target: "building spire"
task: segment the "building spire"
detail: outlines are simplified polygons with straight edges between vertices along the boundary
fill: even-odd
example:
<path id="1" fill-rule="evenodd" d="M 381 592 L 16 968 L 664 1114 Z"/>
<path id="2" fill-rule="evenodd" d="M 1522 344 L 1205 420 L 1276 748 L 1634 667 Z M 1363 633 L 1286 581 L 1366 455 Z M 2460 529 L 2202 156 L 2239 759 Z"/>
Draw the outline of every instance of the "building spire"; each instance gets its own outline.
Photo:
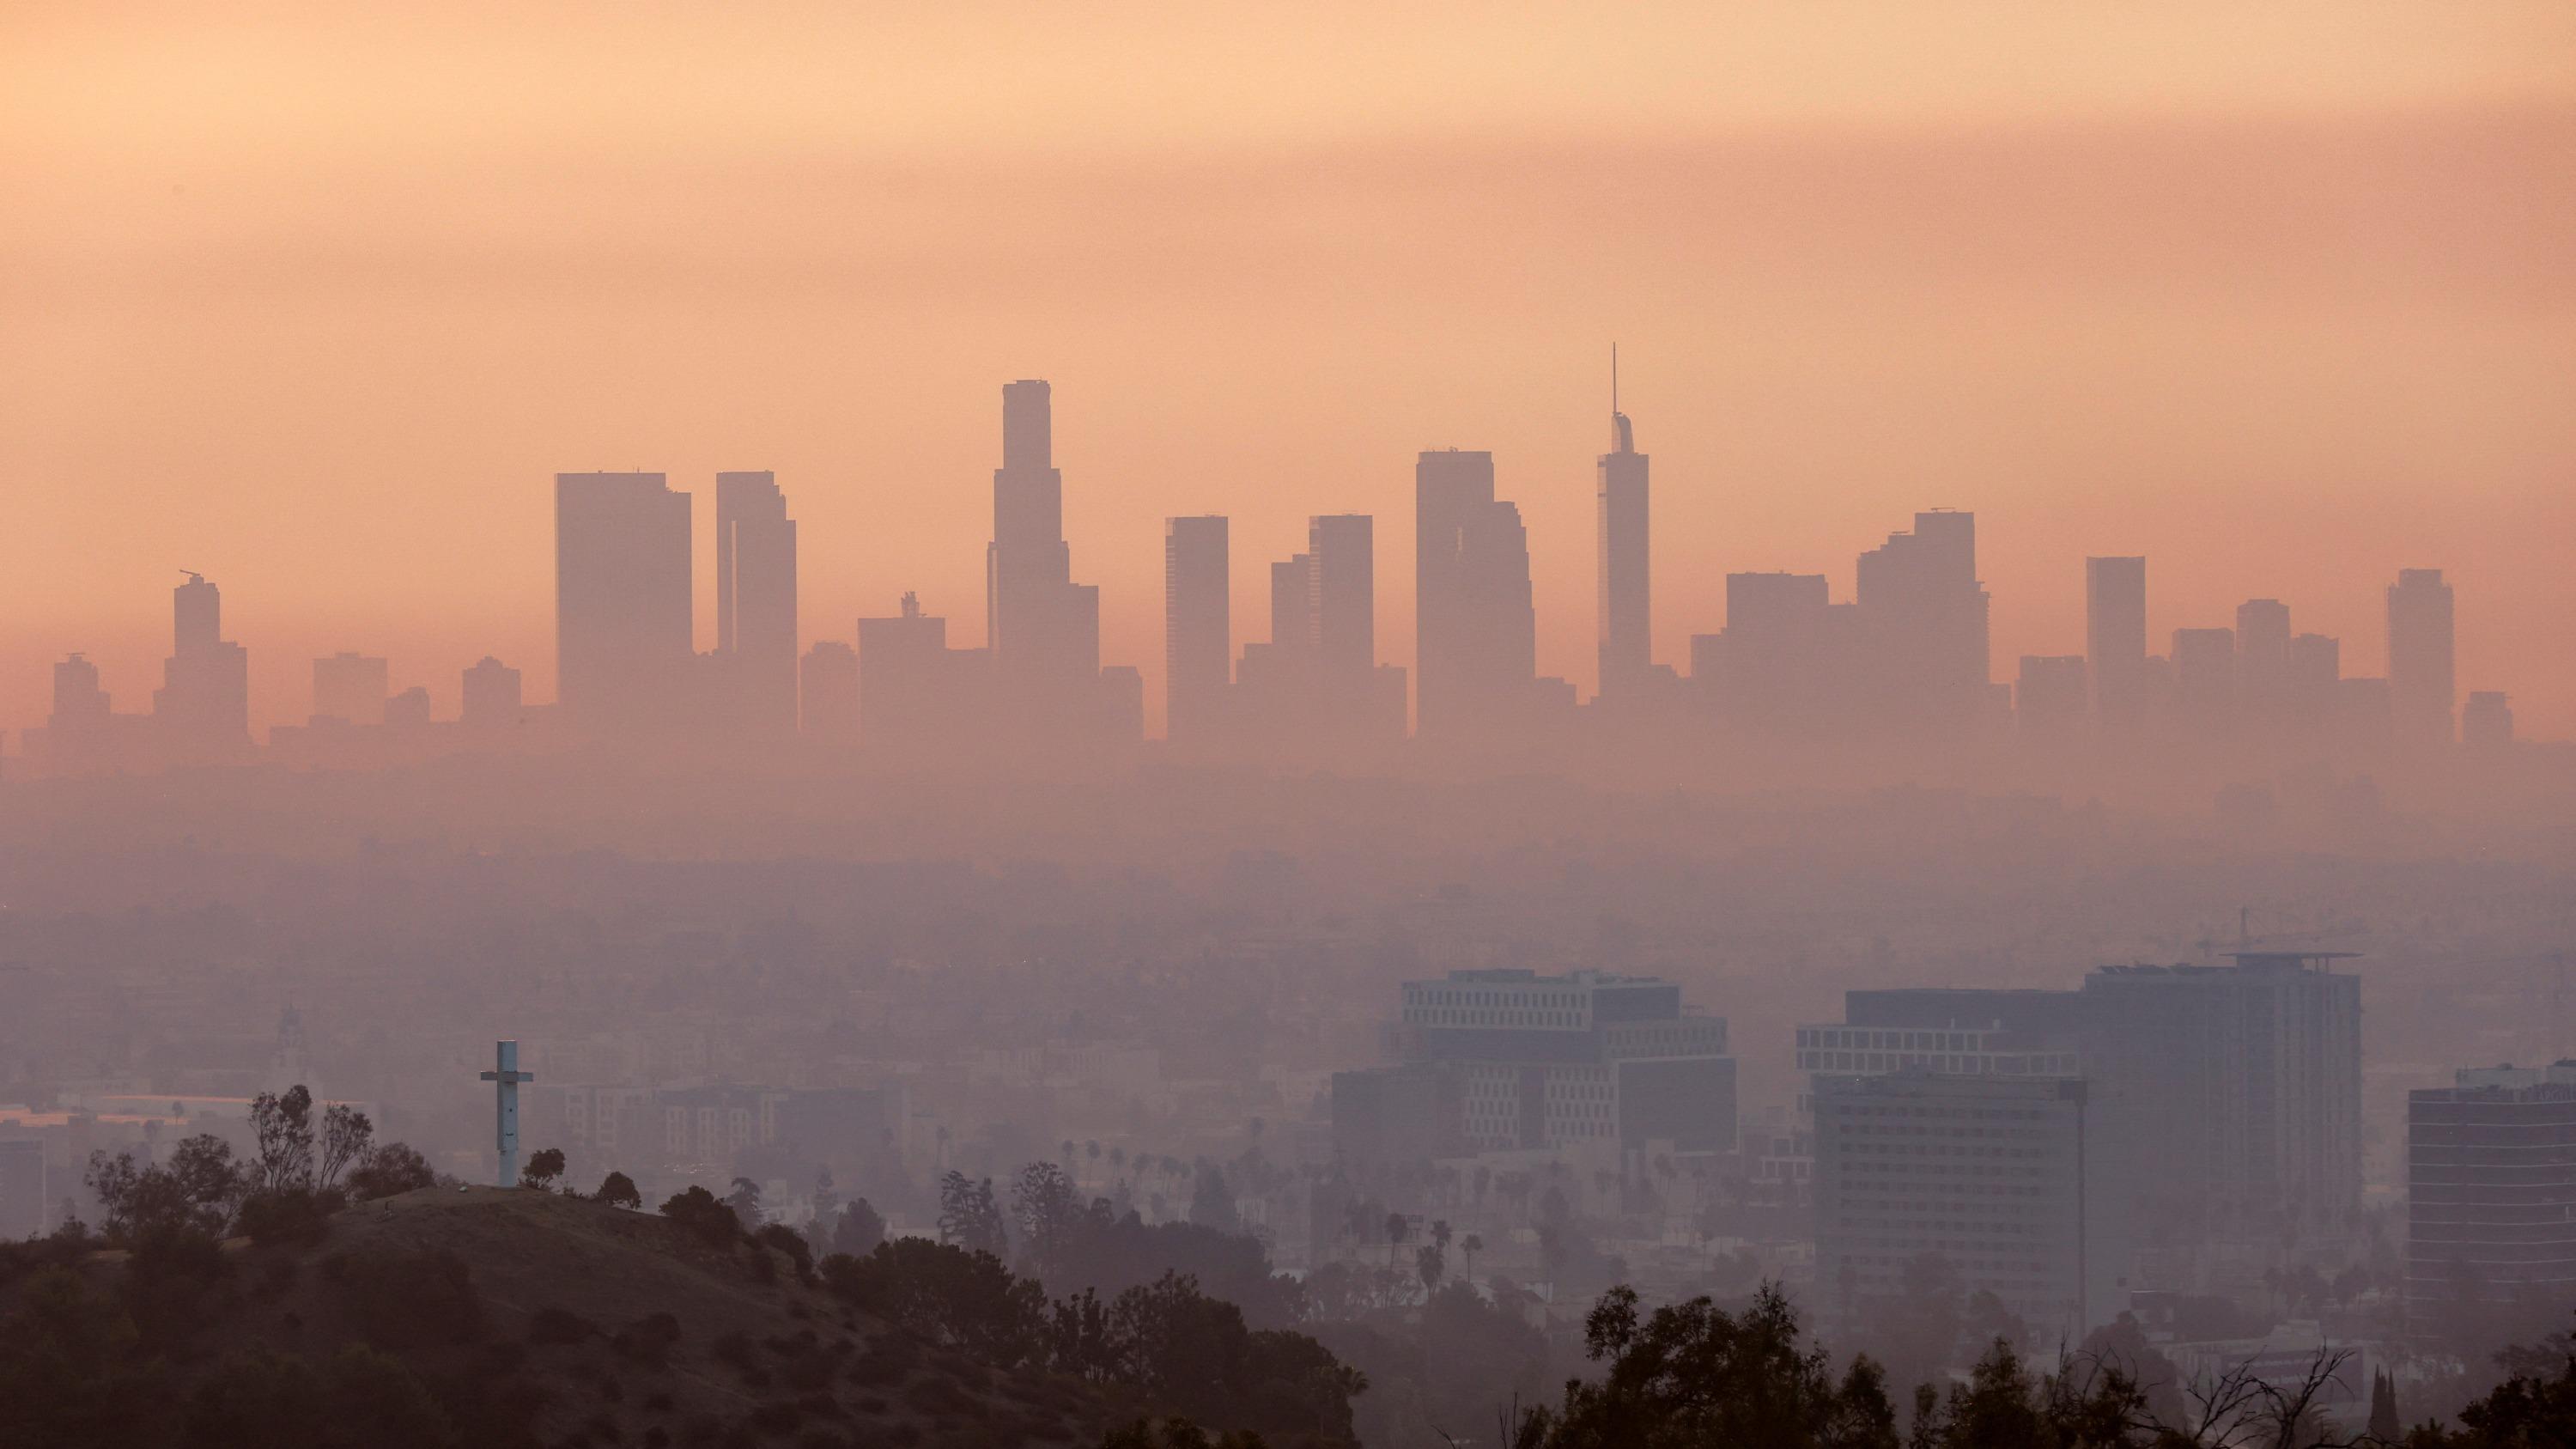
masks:
<path id="1" fill-rule="evenodd" d="M 1612 452 L 1618 454 L 1633 452 L 1632 430 L 1628 419 L 1619 411 L 1617 345 L 1614 340 L 1611 351 Z"/>

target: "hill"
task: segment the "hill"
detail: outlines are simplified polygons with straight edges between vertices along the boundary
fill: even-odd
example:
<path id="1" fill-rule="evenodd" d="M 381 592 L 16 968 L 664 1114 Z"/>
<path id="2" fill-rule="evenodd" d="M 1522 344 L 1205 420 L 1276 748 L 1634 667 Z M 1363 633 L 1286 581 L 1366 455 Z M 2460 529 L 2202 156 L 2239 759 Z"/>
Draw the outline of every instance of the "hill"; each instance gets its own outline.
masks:
<path id="1" fill-rule="evenodd" d="M 408 1192 L 331 1213 L 307 1242 L 176 1240 L 36 1267 L 42 1245 L 26 1246 L 0 1296 L 0 1426 L 61 1446 L 269 1444 L 289 1427 L 302 1445 L 649 1446 L 1089 1446 L 1145 1408 L 1130 1390 L 1036 1369 L 999 1370 L 856 1307 L 779 1247 L 601 1203 L 529 1190 L 444 1187 Z"/>

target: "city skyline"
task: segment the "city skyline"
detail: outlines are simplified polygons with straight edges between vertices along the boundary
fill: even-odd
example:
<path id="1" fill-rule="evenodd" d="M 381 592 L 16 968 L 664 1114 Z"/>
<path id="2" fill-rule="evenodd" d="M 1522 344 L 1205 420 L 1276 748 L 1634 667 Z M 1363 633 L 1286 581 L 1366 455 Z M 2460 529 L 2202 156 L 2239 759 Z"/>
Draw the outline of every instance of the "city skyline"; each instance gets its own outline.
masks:
<path id="1" fill-rule="evenodd" d="M 1855 558 L 1851 585 L 1835 589 L 1831 575 L 1717 568 L 1700 559 L 1669 560 L 1685 573 L 1726 576 L 1730 605 L 1711 628 L 1690 628 L 1678 661 L 1645 654 L 1646 460 L 1614 392 L 1610 452 L 1598 458 L 1594 531 L 1596 665 L 1607 662 L 1611 599 L 1619 596 L 1632 682 L 1606 691 L 1644 701 L 1682 682 L 1805 700 L 1794 708 L 1927 710 L 1925 722 L 1972 718 L 1999 687 L 2029 736 L 2082 703 L 2111 732 L 2133 727 L 2140 637 L 2177 718 L 2242 714 L 2253 725 L 2354 711 L 2335 679 L 2371 683 L 2370 714 L 2387 713 L 2399 740 L 2440 738 L 2439 700 L 2448 698 L 2452 740 L 2472 693 L 2510 711 L 2514 681 L 2459 681 L 2453 588 L 2440 567 L 2403 567 L 2384 589 L 2381 676 L 2354 674 L 2345 639 L 2292 628 L 2292 609 L 2275 597 L 2246 598 L 2225 625 L 2180 624 L 2158 655 L 2152 561 L 2133 555 L 2084 558 L 2080 654 L 2021 655 L 2018 672 L 1992 641 L 1973 513 L 1934 507 Z M 1119 676 L 1148 678 L 1145 733 L 1168 738 L 1167 686 L 1176 630 L 1187 637 L 1202 691 L 1227 689 L 1243 657 L 1260 713 L 1280 709 L 1280 668 L 1265 651 L 1320 648 L 1364 674 L 1377 629 L 1370 514 L 1310 516 L 1308 550 L 1256 573 L 1267 586 L 1268 640 L 1235 618 L 1231 520 L 1218 513 L 1164 519 L 1163 624 L 1151 672 L 1103 655 L 1099 587 L 1072 582 L 1062 472 L 1054 465 L 1052 384 L 1028 378 L 1003 386 L 1002 466 L 995 470 L 982 651 L 953 656 L 1002 690 L 971 711 L 1010 698 L 1047 711 L 1118 709 Z M 556 475 L 556 652 L 542 664 L 575 664 L 572 696 L 565 717 L 636 712 L 643 699 L 686 700 L 690 719 L 750 733 L 794 728 L 797 662 L 809 646 L 840 647 L 852 637 L 822 620 L 799 627 L 796 496 L 769 471 L 716 473 L 715 641 L 702 655 L 687 646 L 704 631 L 692 541 L 695 495 L 657 472 Z M 1416 533 L 1414 658 L 1457 656 L 1433 682 L 1432 737 L 1450 710 L 1538 716 L 1561 689 L 1589 704 L 1605 693 L 1549 674 L 1533 652 L 1540 625 L 1528 579 L 1537 549 L 1491 452 L 1445 447 L 1417 455 L 1413 520 L 1437 519 L 1441 547 Z M 386 656 L 345 648 L 313 658 L 312 717 L 375 724 L 388 718 L 382 705 L 347 712 L 325 702 L 351 661 L 385 672 Z M 57 701 L 64 666 L 85 671 L 68 698 L 116 686 L 86 649 L 55 655 Z M 1406 683 L 1411 728 L 1421 730 L 1423 685 L 1376 645 L 1380 684 Z M 212 606 L 186 604 L 202 575 L 178 592 L 182 655 Z M 421 717 L 442 695 L 397 667 L 409 698 L 395 713 Z M 1331 564 L 1327 532 L 1345 518 L 1357 529 L 1355 563 Z M 255 726 L 296 725 L 304 713 L 253 699 L 245 716 Z M 1021 597 L 1021 648 L 1002 645 L 1004 598 Z M 1367 684 L 1339 685 L 1327 716 L 1361 709 Z M 2107 697 L 2088 660 L 2108 648 L 2116 666 Z M 1035 569 L 1014 581 L 1002 541 Z M 1622 490 L 1613 540 L 1613 470 Z"/>

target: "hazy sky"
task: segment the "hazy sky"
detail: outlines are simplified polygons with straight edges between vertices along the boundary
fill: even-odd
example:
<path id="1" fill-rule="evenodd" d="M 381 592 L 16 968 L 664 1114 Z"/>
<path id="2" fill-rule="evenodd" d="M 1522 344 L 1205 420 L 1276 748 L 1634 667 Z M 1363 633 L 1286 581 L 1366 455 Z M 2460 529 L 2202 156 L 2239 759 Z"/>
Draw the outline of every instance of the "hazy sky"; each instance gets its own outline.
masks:
<path id="1" fill-rule="evenodd" d="M 1489 447 L 1531 526 L 1544 671 L 1591 678 L 1591 457 L 1604 446 L 1608 343 L 1655 477 L 1658 658 L 1721 624 L 1725 571 L 1825 571 L 1844 597 L 1854 554 L 1929 505 L 1976 509 L 2001 679 L 2021 653 L 2080 653 L 2082 554 L 2149 554 L 2154 630 L 2227 623 L 2245 597 L 2283 597 L 2298 627 L 2341 635 L 2348 674 L 2381 670 L 2380 589 L 2402 565 L 2447 568 L 2459 587 L 2462 689 L 2510 689 L 2527 733 L 2576 731 L 2576 5 L 2033 4 L 1539 5 L 108 6 L 17 2 L 0 10 L 0 560 L 0 726 L 40 720 L 51 659 L 89 649 L 123 708 L 143 708 L 167 647 L 167 589 L 190 567 L 221 582 L 264 721 L 302 717 L 316 653 L 378 651 L 452 714 L 461 666 L 497 652 L 551 698 L 551 475 L 559 469 L 658 468 L 698 495 L 702 644 L 710 639 L 712 473 L 774 467 L 801 525 L 805 637 L 843 638 L 909 588 L 976 640 L 1002 381 L 1052 378 L 1076 577 L 1103 585 L 1105 657 L 1144 666 L 1159 718 L 1161 517 L 1232 514 L 1238 638 L 1266 632 L 1266 572 L 1316 511 L 1378 514 L 1381 655 L 1410 663 L 1411 456 L 1425 446 Z"/>

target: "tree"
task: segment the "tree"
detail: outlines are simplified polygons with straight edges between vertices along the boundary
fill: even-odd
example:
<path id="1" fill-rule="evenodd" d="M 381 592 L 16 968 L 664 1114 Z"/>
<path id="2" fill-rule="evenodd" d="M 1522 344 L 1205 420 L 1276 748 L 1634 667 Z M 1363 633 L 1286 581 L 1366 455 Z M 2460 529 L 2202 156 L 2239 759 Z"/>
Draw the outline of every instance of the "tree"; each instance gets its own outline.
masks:
<path id="1" fill-rule="evenodd" d="M 1436 1291 L 1445 1273 L 1445 1256 L 1437 1243 L 1426 1243 L 1417 1249 L 1416 1260 L 1416 1270 L 1426 1297 Z"/>
<path id="2" fill-rule="evenodd" d="M 367 1115 L 344 1103 L 334 1103 L 325 1109 L 322 1126 L 317 1186 L 327 1189 L 337 1185 L 343 1173 L 363 1160 L 371 1147 L 373 1127 Z"/>
<path id="3" fill-rule="evenodd" d="M 812 1195 L 812 1219 L 819 1223 L 826 1223 L 835 1216 L 840 1205 L 836 1184 L 828 1165 L 822 1165 L 818 1167 Z"/>
<path id="4" fill-rule="evenodd" d="M 1063 1277 L 1085 1216 L 1085 1205 L 1071 1176 L 1058 1163 L 1042 1162 L 1025 1165 L 1013 1187 L 1012 1205 L 1027 1266 L 1042 1279 L 1055 1283 Z"/>
<path id="5" fill-rule="evenodd" d="M 138 1358 L 138 1330 L 130 1314 L 113 1299 L 91 1290 L 74 1268 L 55 1266 L 42 1269 L 27 1280 L 10 1313 L 0 1316 L 0 1445 L 116 1446 L 157 1442 L 157 1375 Z"/>
<path id="6" fill-rule="evenodd" d="M 560 1148 L 546 1148 L 533 1154 L 523 1168 L 520 1186 L 547 1192 L 566 1169 L 565 1155 Z"/>
<path id="7" fill-rule="evenodd" d="M 1388 1266 L 1393 1267 L 1397 1248 L 1405 1241 L 1409 1230 L 1409 1221 L 1405 1215 L 1399 1212 L 1389 1212 L 1385 1218 L 1384 1233 L 1388 1249 Z"/>
<path id="8" fill-rule="evenodd" d="M 1894 1415 L 1882 1375 L 1864 1358 L 1836 1383 L 1823 1348 L 1803 1348 L 1796 1314 L 1777 1285 L 1765 1284 L 1741 1315 L 1721 1311 L 1706 1297 L 1657 1309 L 1643 1320 L 1635 1291 L 1622 1285 L 1603 1295 L 1586 1320 L 1586 1351 L 1608 1368 L 1599 1383 L 1570 1381 L 1557 1411 L 1537 1410 L 1516 1428 L 1515 1449 L 1681 1449 L 1685 1446 L 1760 1445 L 1767 1449 L 1897 1449 Z"/>
<path id="9" fill-rule="evenodd" d="M 1238 1231 L 1240 1224 L 1233 1198 L 1222 1170 L 1212 1161 L 1201 1159 L 1197 1162 L 1188 1218 L 1193 1224 L 1228 1232 Z"/>
<path id="10" fill-rule="evenodd" d="M 1007 1251 L 1007 1231 L 991 1180 L 972 1181 L 953 1169 L 941 1179 L 939 1193 L 940 1210 L 938 1225 L 941 1242 L 1000 1257 Z"/>
<path id="11" fill-rule="evenodd" d="M 2367 1424 L 2368 1438 L 2387 1444 L 2397 1444 L 2404 1432 L 2396 1404 L 2394 1380 L 2384 1368 L 2374 1373 L 2371 1407 Z"/>
<path id="12" fill-rule="evenodd" d="M 282 1095 L 263 1091 L 253 1101 L 251 1114 L 257 1153 L 254 1186 L 265 1191 L 312 1185 L 315 1160 L 315 1132 L 310 1091 L 299 1083 Z"/>
<path id="13" fill-rule="evenodd" d="M 436 1175 L 420 1152 L 404 1143 L 394 1142 L 374 1146 L 348 1174 L 347 1189 L 352 1200 L 366 1201 L 435 1186 Z"/>
<path id="14" fill-rule="evenodd" d="M 883 1218 L 863 1196 L 844 1206 L 833 1227 L 829 1251 L 861 1258 L 869 1254 L 886 1239 L 887 1226 Z"/>
<path id="15" fill-rule="evenodd" d="M 122 1244 L 176 1231 L 219 1237 L 231 1224 L 251 1179 L 242 1165 L 235 1162 L 230 1144 L 210 1134 L 199 1134 L 183 1140 L 173 1150 L 168 1163 L 138 1167 L 130 1154 L 91 1153 L 85 1180 L 104 1211 L 103 1228 L 109 1238 Z"/>
<path id="16" fill-rule="evenodd" d="M 1485 1245 L 1480 1234 L 1470 1232 L 1459 1242 L 1464 1260 L 1464 1274 L 1472 1282 L 1476 1255 L 1483 1250 Z"/>
<path id="17" fill-rule="evenodd" d="M 724 1201 L 733 1212 L 742 1229 L 747 1232 L 764 1222 L 760 1185 L 747 1177 L 738 1176 L 732 1180 L 731 1188 Z"/>
<path id="18" fill-rule="evenodd" d="M 994 1367 L 1013 1368 L 1044 1353 L 1049 1335 L 1045 1291 L 1033 1281 L 1015 1278 L 997 1257 L 987 1252 L 912 1238 L 886 1240 L 865 1259 L 836 1254 L 824 1261 L 820 1273 L 830 1290 L 859 1309 L 887 1319 L 935 1343 L 956 1348 Z"/>
<path id="19" fill-rule="evenodd" d="M 595 1201 L 630 1210 L 641 1210 L 642 1200 L 636 1184 L 624 1172 L 611 1170 L 593 1195 Z"/>

